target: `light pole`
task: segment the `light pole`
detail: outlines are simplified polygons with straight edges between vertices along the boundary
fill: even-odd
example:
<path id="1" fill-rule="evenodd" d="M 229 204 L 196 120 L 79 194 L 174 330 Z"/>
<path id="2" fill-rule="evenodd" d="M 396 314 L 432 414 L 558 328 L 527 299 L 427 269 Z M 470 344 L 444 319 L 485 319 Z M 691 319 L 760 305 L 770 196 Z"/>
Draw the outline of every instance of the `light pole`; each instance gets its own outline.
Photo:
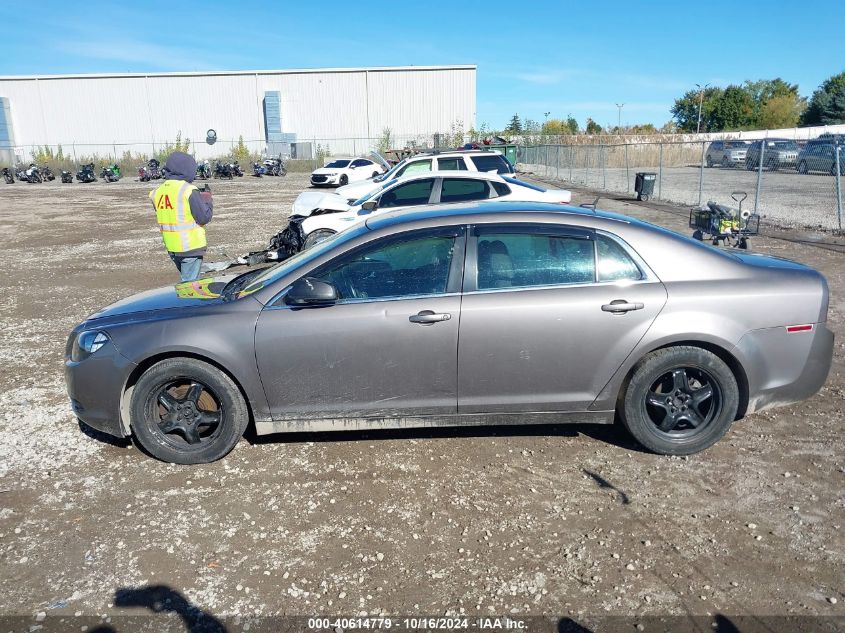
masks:
<path id="1" fill-rule="evenodd" d="M 618 109 L 618 116 L 617 133 L 621 135 L 621 111 L 625 104 L 623 103 L 621 104 L 617 103 L 616 106 Z"/>
<path id="2" fill-rule="evenodd" d="M 700 84 L 695 84 L 697 88 L 699 88 L 700 97 L 699 104 L 698 112 L 697 133 L 700 133 L 701 119 L 703 100 L 704 93 L 706 89 L 711 84 L 705 84 L 702 88 Z"/>

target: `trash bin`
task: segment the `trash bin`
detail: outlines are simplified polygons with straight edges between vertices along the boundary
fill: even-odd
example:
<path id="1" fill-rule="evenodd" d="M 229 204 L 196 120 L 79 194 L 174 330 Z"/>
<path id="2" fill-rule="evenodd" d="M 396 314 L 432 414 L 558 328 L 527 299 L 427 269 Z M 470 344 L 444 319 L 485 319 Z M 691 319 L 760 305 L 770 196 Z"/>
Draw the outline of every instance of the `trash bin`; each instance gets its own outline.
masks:
<path id="1" fill-rule="evenodd" d="M 647 201 L 653 193 L 656 179 L 656 173 L 650 172 L 637 172 L 635 180 L 635 191 L 637 194 L 637 200 L 642 201 Z"/>

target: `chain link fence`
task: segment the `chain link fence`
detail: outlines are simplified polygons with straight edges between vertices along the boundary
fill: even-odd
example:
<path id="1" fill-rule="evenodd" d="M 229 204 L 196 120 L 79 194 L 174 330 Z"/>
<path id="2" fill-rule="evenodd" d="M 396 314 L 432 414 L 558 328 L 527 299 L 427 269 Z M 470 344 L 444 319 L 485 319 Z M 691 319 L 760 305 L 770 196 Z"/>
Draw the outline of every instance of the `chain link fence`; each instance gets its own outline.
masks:
<path id="1" fill-rule="evenodd" d="M 597 145 L 534 145 L 519 147 L 517 168 L 524 173 L 602 192 L 634 196 L 636 174 L 642 172 L 656 174 L 652 199 L 696 206 L 711 201 L 732 205 L 731 194 L 740 191 L 749 194 L 743 208 L 755 210 L 765 219 L 786 226 L 803 226 L 839 230 L 843 229 L 843 182 L 845 174 L 845 145 L 813 142 L 805 144 L 768 140 L 748 142 L 721 141 L 608 143 Z"/>

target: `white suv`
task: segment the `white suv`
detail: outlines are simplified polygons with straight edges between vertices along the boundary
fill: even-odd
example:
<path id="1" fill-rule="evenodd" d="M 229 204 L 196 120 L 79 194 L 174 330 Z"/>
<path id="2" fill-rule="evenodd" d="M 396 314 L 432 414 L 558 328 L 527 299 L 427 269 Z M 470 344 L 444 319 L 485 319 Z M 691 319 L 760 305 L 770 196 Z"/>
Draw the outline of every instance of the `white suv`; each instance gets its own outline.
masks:
<path id="1" fill-rule="evenodd" d="M 350 200 L 355 200 L 378 188 L 379 184 L 386 181 L 423 172 L 444 171 L 494 172 L 503 175 L 512 176 L 516 173 L 510 162 L 497 150 L 454 150 L 450 151 L 433 150 L 407 157 L 385 173 L 371 179 L 339 187 L 335 192 Z"/>

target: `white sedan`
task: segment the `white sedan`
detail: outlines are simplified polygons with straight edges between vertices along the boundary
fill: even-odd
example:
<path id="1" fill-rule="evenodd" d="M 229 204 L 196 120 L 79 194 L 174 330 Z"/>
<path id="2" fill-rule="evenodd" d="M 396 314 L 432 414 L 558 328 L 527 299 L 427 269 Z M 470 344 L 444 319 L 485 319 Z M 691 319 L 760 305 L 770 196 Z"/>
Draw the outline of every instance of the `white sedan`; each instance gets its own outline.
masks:
<path id="1" fill-rule="evenodd" d="M 311 175 L 310 181 L 312 186 L 344 186 L 352 182 L 363 181 L 377 176 L 385 171 L 385 166 L 369 158 L 353 158 L 334 159 L 321 168 L 314 170 Z"/>
<path id="2" fill-rule="evenodd" d="M 550 190 L 507 176 L 484 172 L 437 171 L 418 174 L 384 182 L 378 189 L 357 200 L 351 201 L 344 196 L 332 193 L 303 192 L 294 203 L 290 224 L 298 228 L 304 248 L 310 247 L 369 215 L 405 207 L 434 204 L 461 203 L 479 200 L 497 200 L 543 202 L 567 204 L 571 203 L 571 192 L 567 190 Z"/>

